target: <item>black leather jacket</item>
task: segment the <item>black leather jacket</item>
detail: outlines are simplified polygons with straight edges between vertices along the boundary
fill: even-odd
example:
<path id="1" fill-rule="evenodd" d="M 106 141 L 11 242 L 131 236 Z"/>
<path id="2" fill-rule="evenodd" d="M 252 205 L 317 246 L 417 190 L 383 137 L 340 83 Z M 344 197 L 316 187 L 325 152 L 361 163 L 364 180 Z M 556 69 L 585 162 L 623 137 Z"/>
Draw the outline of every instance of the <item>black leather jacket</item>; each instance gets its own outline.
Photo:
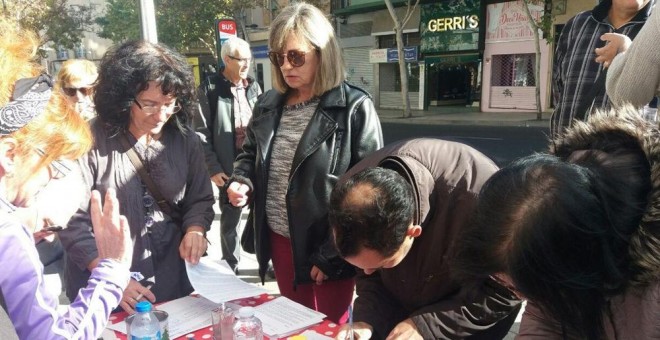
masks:
<path id="1" fill-rule="evenodd" d="M 235 145 L 234 96 L 231 91 L 232 84 L 222 75 L 223 69 L 218 73 L 214 74 L 205 79 L 198 89 L 200 106 L 199 114 L 195 114 L 193 118 L 193 126 L 201 139 L 210 176 L 220 173 L 224 173 L 230 176 L 233 170 L 232 164 L 237 154 Z M 253 108 L 261 91 L 259 84 L 252 78 L 247 77 L 248 85 L 246 91 L 246 95 L 249 106 Z"/>
<path id="2" fill-rule="evenodd" d="M 320 99 L 318 106 L 301 138 L 294 156 L 286 199 L 295 275 L 294 284 L 312 282 L 310 275 L 312 265 L 317 265 L 331 280 L 354 276 L 354 268 L 340 258 L 333 244 L 327 219 L 327 210 L 330 194 L 339 176 L 370 153 L 377 150 L 383 146 L 381 126 L 372 101 L 368 93 L 347 83 L 342 84 L 325 93 Z M 251 218 L 245 228 L 253 228 L 256 254 L 259 265 L 259 273 L 263 281 L 268 262 L 271 258 L 269 234 L 265 210 L 268 173 L 273 138 L 280 122 L 286 95 L 271 89 L 260 97 L 253 111 L 253 117 L 247 129 L 242 153 L 238 155 L 234 164 L 234 175 L 230 181 L 240 181 L 250 186 Z"/>

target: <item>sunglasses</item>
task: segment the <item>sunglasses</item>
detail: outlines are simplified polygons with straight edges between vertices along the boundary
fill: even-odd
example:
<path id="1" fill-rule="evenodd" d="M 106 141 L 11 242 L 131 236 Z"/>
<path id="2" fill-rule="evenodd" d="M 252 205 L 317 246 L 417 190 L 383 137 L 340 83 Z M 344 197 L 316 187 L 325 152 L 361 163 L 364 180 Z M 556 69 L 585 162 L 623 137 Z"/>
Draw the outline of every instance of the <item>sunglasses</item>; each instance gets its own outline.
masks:
<path id="1" fill-rule="evenodd" d="M 269 58 L 272 64 L 276 66 L 282 67 L 284 65 L 284 61 L 285 57 L 289 63 L 293 67 L 302 67 L 305 63 L 305 55 L 310 52 L 307 52 L 295 50 L 290 50 L 286 53 L 279 53 L 272 51 L 268 53 Z"/>
<path id="2" fill-rule="evenodd" d="M 72 96 L 70 97 L 76 96 L 77 92 L 80 92 L 83 96 L 87 96 L 91 94 L 92 90 L 91 87 L 72 88 L 68 87 L 65 87 L 61 90 L 68 96 Z"/>
<path id="3" fill-rule="evenodd" d="M 154 114 L 162 112 L 164 110 L 173 113 L 179 112 L 182 108 L 180 104 L 176 101 L 168 105 L 160 105 L 158 106 L 141 104 L 136 98 L 132 101 L 144 112 L 148 114 Z"/>
<path id="4" fill-rule="evenodd" d="M 49 171 L 52 179 L 60 179 L 66 177 L 72 170 L 72 165 L 68 164 L 66 160 L 54 159 L 49 165 Z M 36 150 L 37 154 L 41 156 L 45 156 L 45 152 L 41 149 L 37 148 Z"/>

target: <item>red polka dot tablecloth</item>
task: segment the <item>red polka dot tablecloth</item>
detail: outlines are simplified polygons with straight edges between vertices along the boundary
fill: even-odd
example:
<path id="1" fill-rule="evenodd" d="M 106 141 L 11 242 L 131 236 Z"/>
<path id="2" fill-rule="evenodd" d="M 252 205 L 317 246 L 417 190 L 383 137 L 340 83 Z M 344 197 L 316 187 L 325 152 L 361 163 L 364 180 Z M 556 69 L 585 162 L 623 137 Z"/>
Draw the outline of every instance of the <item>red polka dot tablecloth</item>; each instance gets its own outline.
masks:
<path id="1" fill-rule="evenodd" d="M 336 334 L 339 328 L 337 324 L 328 320 L 325 320 L 321 323 L 313 326 L 308 329 L 329 337 L 333 338 Z M 200 340 L 208 340 L 212 339 L 212 328 L 209 326 L 196 331 L 174 339 L 172 340 L 187 340 L 191 339 Z M 244 306 L 256 306 L 266 302 L 275 298 L 275 296 L 264 294 L 259 296 L 232 301 L 230 302 Z M 122 321 L 129 315 L 125 312 L 111 314 L 110 322 L 114 324 Z M 126 340 L 127 338 L 126 334 L 115 331 L 115 336 L 121 340 Z"/>

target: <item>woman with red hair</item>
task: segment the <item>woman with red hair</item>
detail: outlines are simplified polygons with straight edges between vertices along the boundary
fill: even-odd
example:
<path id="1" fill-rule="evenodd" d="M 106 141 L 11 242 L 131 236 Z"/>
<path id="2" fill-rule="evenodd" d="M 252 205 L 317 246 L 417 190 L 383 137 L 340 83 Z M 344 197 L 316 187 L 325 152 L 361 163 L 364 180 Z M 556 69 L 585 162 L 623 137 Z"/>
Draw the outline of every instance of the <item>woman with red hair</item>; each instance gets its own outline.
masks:
<path id="1" fill-rule="evenodd" d="M 58 297 L 48 293 L 43 278 L 43 268 L 35 247 L 35 235 L 42 236 L 48 233 L 43 226 L 36 225 L 37 233 L 22 224 L 15 211 L 21 207 L 28 207 L 34 203 L 40 191 L 48 185 L 64 178 L 76 164 L 72 162 L 87 152 L 92 144 L 92 137 L 86 121 L 69 106 L 59 91 L 52 91 L 52 78 L 42 73 L 39 66 L 30 62 L 35 55 L 38 45 L 37 37 L 0 17 L 0 72 L 3 76 L 0 80 L 0 250 L 0 268 L 0 291 L 8 314 L 20 339 L 97 339 L 104 328 L 110 313 L 118 305 L 129 278 L 129 266 L 132 255 L 127 222 L 119 213 L 118 203 L 113 192 L 106 194 L 103 208 L 99 192 L 94 194 L 91 201 L 96 239 L 101 259 L 87 284 L 63 314 L 58 313 Z M 67 192 L 67 198 L 58 203 L 72 213 L 81 201 Z"/>

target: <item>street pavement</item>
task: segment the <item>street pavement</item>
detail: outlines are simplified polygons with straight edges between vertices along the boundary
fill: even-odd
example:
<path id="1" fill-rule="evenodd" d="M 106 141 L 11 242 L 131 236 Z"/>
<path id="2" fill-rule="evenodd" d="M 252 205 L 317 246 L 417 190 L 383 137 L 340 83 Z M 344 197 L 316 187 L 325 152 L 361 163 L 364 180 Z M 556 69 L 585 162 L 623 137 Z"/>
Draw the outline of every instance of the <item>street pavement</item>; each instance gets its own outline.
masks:
<path id="1" fill-rule="evenodd" d="M 502 126 L 537 127 L 549 127 L 549 120 L 551 112 L 543 112 L 541 120 L 537 120 L 537 112 L 480 112 L 478 108 L 469 106 L 468 107 L 458 106 L 448 106 L 446 107 L 431 107 L 427 110 L 412 110 L 412 117 L 408 118 L 403 118 L 403 110 L 399 109 L 377 109 L 380 120 L 385 123 L 414 124 L 437 125 L 469 125 Z"/>

